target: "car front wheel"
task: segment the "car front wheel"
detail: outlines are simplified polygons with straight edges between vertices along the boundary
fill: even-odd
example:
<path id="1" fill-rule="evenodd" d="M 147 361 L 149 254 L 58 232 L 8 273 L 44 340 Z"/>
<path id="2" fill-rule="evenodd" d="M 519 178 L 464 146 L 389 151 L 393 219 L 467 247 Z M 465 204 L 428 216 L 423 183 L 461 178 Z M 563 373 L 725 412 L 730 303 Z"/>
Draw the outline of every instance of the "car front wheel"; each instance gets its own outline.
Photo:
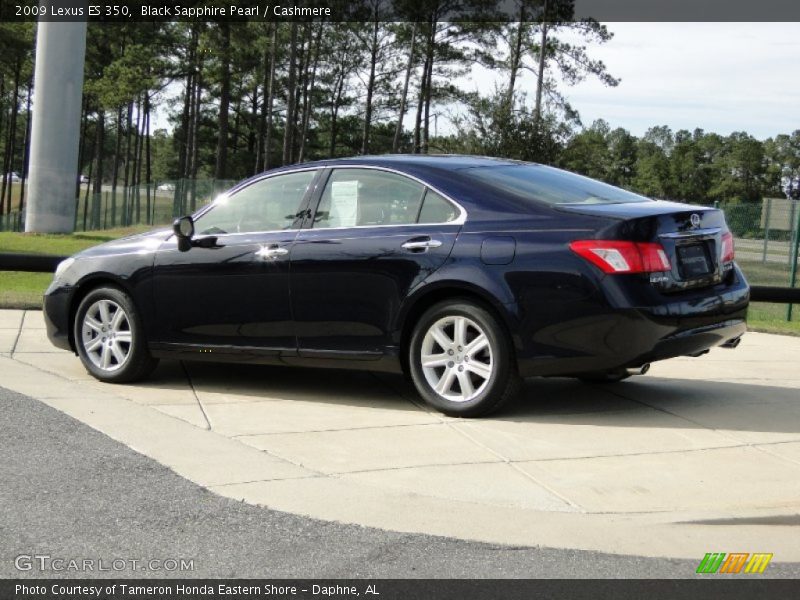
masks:
<path id="1" fill-rule="evenodd" d="M 434 408 L 450 416 L 473 417 L 485 415 L 498 409 L 517 393 L 520 382 L 516 369 L 511 341 L 494 315 L 479 305 L 466 300 L 440 302 L 427 311 L 417 323 L 412 336 L 409 351 L 409 363 L 412 379 L 420 395 Z"/>
<path id="2" fill-rule="evenodd" d="M 119 383 L 135 381 L 146 377 L 155 367 L 158 361 L 150 356 L 146 346 L 141 322 L 131 298 L 121 290 L 113 287 L 100 287 L 89 292 L 79 305 L 74 324 L 74 338 L 77 351 L 87 371 L 101 381 Z"/>

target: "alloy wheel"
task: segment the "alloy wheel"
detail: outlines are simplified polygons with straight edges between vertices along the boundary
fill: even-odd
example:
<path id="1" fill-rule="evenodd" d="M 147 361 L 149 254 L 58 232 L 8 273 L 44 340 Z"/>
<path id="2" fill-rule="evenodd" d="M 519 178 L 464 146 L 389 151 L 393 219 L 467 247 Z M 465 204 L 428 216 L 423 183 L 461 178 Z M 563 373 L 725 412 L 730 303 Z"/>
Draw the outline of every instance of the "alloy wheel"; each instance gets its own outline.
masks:
<path id="1" fill-rule="evenodd" d="M 458 315 L 444 317 L 433 323 L 425 334 L 421 347 L 420 360 L 423 373 L 429 385 L 440 397 L 453 402 L 468 402 L 480 394 L 488 384 L 494 370 L 493 354 L 489 338 L 480 326 L 474 320 Z"/>
<path id="2" fill-rule="evenodd" d="M 98 369 L 110 373 L 120 369 L 130 357 L 133 346 L 133 336 L 129 317 L 120 305 L 110 299 L 100 299 L 90 305 L 83 318 L 81 329 L 82 345 L 87 357 Z"/>

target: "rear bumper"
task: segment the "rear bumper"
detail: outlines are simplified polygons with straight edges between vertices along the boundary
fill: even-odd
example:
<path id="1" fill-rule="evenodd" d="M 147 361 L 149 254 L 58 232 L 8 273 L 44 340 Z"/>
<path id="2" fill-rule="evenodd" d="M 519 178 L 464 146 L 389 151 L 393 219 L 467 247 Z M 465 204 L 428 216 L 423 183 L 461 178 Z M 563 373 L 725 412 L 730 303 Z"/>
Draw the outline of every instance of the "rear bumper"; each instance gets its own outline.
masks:
<path id="1" fill-rule="evenodd" d="M 738 338 L 746 332 L 746 314 L 749 301 L 749 287 L 743 277 L 737 272 L 734 283 L 679 297 L 664 297 L 665 302 L 644 307 L 617 307 L 587 302 L 569 309 L 573 317 L 534 331 L 531 339 L 518 350 L 518 366 L 521 376 L 553 376 L 637 367 L 647 363 L 680 356 L 695 355 Z"/>

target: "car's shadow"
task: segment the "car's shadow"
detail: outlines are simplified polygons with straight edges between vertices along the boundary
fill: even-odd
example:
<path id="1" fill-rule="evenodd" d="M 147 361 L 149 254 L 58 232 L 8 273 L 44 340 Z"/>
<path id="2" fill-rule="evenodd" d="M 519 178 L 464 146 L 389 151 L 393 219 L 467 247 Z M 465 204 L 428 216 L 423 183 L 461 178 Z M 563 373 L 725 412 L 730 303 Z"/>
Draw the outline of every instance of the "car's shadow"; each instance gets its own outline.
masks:
<path id="1" fill-rule="evenodd" d="M 658 377 L 648 375 L 613 384 L 589 384 L 568 378 L 536 378 L 526 380 L 517 399 L 485 420 L 524 423 L 594 425 L 609 427 L 698 428 L 755 432 L 800 433 L 800 388 L 775 385 Z M 427 410 L 411 384 L 399 375 L 356 371 L 234 364 L 164 362 L 145 385 L 152 388 L 175 389 L 185 388 L 187 375 L 201 402 L 221 403 L 275 400 L 362 407 L 367 406 L 399 411 Z"/>

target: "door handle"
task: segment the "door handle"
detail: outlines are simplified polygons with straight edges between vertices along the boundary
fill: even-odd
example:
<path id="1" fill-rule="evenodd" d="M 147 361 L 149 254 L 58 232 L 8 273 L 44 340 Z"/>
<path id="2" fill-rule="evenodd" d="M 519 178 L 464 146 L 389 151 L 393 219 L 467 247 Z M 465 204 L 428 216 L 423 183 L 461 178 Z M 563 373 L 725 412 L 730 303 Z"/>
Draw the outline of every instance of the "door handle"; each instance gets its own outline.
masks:
<path id="1" fill-rule="evenodd" d="M 441 241 L 434 239 L 426 238 L 428 239 L 414 239 L 407 241 L 400 246 L 412 252 L 424 252 L 431 248 L 437 248 L 443 245 Z"/>
<path id="2" fill-rule="evenodd" d="M 287 248 L 279 246 L 275 244 L 263 247 L 254 254 L 263 260 L 272 260 L 278 258 L 278 257 L 287 255 L 290 252 Z"/>

